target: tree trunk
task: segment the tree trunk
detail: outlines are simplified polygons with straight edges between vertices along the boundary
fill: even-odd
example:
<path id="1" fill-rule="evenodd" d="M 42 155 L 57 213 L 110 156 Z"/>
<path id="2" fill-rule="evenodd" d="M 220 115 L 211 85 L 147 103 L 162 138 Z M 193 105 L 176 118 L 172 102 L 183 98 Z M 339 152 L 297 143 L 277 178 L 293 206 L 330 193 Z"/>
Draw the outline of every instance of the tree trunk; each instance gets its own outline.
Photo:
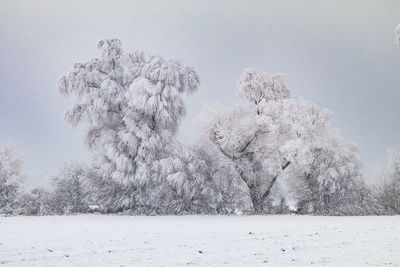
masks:
<path id="1" fill-rule="evenodd" d="M 275 183 L 280 174 L 279 174 L 274 177 L 273 178 L 268 186 L 267 190 L 263 193 L 261 191 L 260 186 L 257 186 L 253 184 L 251 185 L 247 184 L 249 188 L 250 194 L 252 201 L 253 207 L 256 214 L 260 214 L 263 210 L 263 206 L 264 202 L 270 194 L 273 186 Z M 282 166 L 282 171 L 283 171 L 289 166 L 291 162 L 290 161 L 286 161 Z"/>
<path id="2" fill-rule="evenodd" d="M 260 189 L 253 185 L 249 187 L 250 195 L 254 212 L 255 214 L 259 214 L 262 213 L 263 209 L 263 202 L 264 202 L 261 197 L 261 194 Z"/>

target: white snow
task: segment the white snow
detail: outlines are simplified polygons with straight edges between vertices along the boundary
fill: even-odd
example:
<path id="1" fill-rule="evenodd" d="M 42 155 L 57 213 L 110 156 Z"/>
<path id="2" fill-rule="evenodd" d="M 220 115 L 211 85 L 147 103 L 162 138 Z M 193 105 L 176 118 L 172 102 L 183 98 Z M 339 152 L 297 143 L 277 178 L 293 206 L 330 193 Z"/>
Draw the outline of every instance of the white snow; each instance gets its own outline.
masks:
<path id="1" fill-rule="evenodd" d="M 31 217 L 0 217 L 0 265 L 13 266 L 181 266 L 185 265 L 208 266 L 377 266 L 400 266 L 400 216 L 362 217 L 267 216 L 159 216 L 155 217 L 131 216 L 80 215 L 76 216 Z"/>

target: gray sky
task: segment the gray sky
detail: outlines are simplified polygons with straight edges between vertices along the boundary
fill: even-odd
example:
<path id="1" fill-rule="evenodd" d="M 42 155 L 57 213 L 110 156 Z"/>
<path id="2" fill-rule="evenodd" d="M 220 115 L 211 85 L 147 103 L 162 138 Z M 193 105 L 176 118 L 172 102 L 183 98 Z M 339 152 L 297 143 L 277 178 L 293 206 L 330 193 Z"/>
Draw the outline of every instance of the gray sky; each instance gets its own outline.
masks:
<path id="1" fill-rule="evenodd" d="M 177 58 L 196 69 L 202 80 L 200 91 L 188 98 L 187 104 L 188 114 L 181 126 L 180 139 L 188 143 L 195 141 L 194 119 L 204 105 L 216 103 L 229 104 L 239 101 L 236 96 L 236 82 L 243 69 L 250 66 L 269 72 L 287 73 L 288 84 L 294 95 L 314 102 L 321 107 L 329 108 L 333 113 L 333 125 L 338 128 L 346 139 L 359 144 L 361 149 L 361 157 L 368 171 L 386 160 L 386 152 L 389 147 L 400 151 L 400 104 L 400 48 L 396 47 L 394 35 L 396 25 L 400 22 L 400 1 L 363 0 L 355 1 L 134 1 L 10 1 L 0 0 L 0 143 L 10 142 L 24 159 L 24 172 L 29 176 L 28 185 L 44 185 L 51 174 L 55 173 L 66 160 L 87 160 L 88 154 L 83 143 L 84 129 L 70 129 L 63 120 L 63 112 L 73 103 L 57 93 L 57 83 L 60 77 L 72 69 L 73 63 L 86 61 L 97 55 L 96 44 L 98 40 L 110 37 L 120 38 L 125 51 L 143 50 L 147 53 L 158 53 L 167 58 Z"/>

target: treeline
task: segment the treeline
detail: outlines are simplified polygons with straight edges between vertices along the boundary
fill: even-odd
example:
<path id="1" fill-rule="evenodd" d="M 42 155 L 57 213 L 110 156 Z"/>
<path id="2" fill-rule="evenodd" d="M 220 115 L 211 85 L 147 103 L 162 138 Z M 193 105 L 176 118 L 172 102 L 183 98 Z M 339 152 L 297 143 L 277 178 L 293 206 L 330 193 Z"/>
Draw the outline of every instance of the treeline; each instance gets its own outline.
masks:
<path id="1" fill-rule="evenodd" d="M 52 180 L 51 189 L 36 188 L 28 192 L 24 191 L 21 186 L 24 179 L 19 170 L 21 161 L 16 157 L 10 148 L 1 148 L 0 155 L 2 162 L 1 166 L 0 201 L 0 214 L 17 215 L 52 215 L 90 213 L 96 212 L 107 213 L 144 214 L 148 215 L 165 214 L 154 209 L 138 208 L 114 210 L 107 205 L 102 205 L 98 191 L 92 187 L 93 180 L 97 180 L 96 175 L 89 167 L 82 164 L 65 164 L 61 171 Z M 376 185 L 354 184 L 354 191 L 341 190 L 328 194 L 317 181 L 308 180 L 308 184 L 314 184 L 314 186 L 306 186 L 307 180 L 294 175 L 289 181 L 290 189 L 285 195 L 277 186 L 266 200 L 261 214 L 290 214 L 288 213 L 323 215 L 389 215 L 400 214 L 400 155 L 390 151 L 388 165 L 380 170 L 376 178 L 380 183 Z M 239 206 L 233 200 L 229 203 L 225 201 L 216 201 L 217 205 L 213 206 L 210 201 L 203 202 L 202 208 L 195 211 L 188 210 L 168 213 L 169 214 L 255 214 L 249 202 L 246 204 L 246 196 L 241 196 L 245 198 Z M 289 207 L 287 197 L 293 200 L 293 205 Z M 338 201 L 343 201 L 340 205 L 336 206 Z M 236 195 L 239 200 L 241 195 Z"/>
<path id="2" fill-rule="evenodd" d="M 10 149 L 3 148 L 0 152 L 0 211 L 9 214 L 37 215 L 83 213 L 92 212 L 138 214 L 282 214 L 292 212 L 303 214 L 341 215 L 396 214 L 400 211 L 399 183 L 400 179 L 400 156 L 394 153 L 390 154 L 388 167 L 381 171 L 378 186 L 371 186 L 367 184 L 356 146 L 346 142 L 330 124 L 331 111 L 320 108 L 313 103 L 292 98 L 283 75 L 272 75 L 253 69 L 246 69 L 238 81 L 238 95 L 245 100 L 242 104 L 230 107 L 212 106 L 206 107 L 197 119 L 198 140 L 191 146 L 181 144 L 175 139 L 179 124 L 185 113 L 184 93 L 195 93 L 201 81 L 193 69 L 175 60 L 166 60 L 160 56 L 145 56 L 142 52 L 124 53 L 119 40 L 111 39 L 98 42 L 101 56 L 84 63 L 75 64 L 73 70 L 59 81 L 59 91 L 66 96 L 76 95 L 78 102 L 65 114 L 66 121 L 73 126 L 83 124 L 87 126 L 86 144 L 92 155 L 93 160 L 89 166 L 78 164 L 66 164 L 54 178 L 51 190 L 36 189 L 29 193 L 19 190 L 21 161 L 16 158 Z"/>

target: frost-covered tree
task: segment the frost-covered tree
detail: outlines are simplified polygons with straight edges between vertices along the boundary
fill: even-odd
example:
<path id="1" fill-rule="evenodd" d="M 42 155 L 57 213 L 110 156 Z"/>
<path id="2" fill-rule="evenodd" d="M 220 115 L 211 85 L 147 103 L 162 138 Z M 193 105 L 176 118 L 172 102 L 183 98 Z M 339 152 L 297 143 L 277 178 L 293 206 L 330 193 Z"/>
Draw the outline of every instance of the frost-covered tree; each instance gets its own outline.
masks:
<path id="1" fill-rule="evenodd" d="M 242 74 L 237 84 L 239 89 L 238 95 L 244 98 L 256 106 L 264 102 L 268 102 L 274 100 L 288 99 L 291 95 L 290 90 L 286 87 L 285 80 L 285 76 L 282 74 L 274 75 L 259 71 L 255 69 L 251 68 L 247 68 Z"/>
<path id="2" fill-rule="evenodd" d="M 228 159 L 220 153 L 217 148 L 208 142 L 197 142 L 195 149 L 195 153 L 198 157 L 198 161 L 202 163 L 202 167 L 199 174 L 203 177 L 205 182 L 199 184 L 203 186 L 202 196 L 204 205 L 203 212 L 221 214 L 237 214 L 248 213 L 251 209 L 251 201 L 248 195 L 248 190 L 241 180 L 236 174 L 236 171 Z"/>
<path id="3" fill-rule="evenodd" d="M 172 156 L 164 162 L 164 166 L 171 166 L 168 168 L 176 168 L 174 169 L 167 170 L 167 173 L 175 173 L 167 177 L 167 183 L 163 183 L 163 187 L 168 186 L 169 188 L 171 200 L 168 202 L 173 203 L 169 209 L 173 208 L 169 213 L 214 213 L 214 205 L 211 180 L 209 179 L 207 165 L 207 159 L 202 156 L 199 151 L 182 145 L 176 144 Z"/>
<path id="4" fill-rule="evenodd" d="M 55 208 L 58 213 L 80 213 L 88 211 L 88 199 L 89 195 L 88 184 L 89 180 L 88 176 L 89 172 L 86 167 L 81 164 L 71 163 L 64 165 L 59 174 L 54 177 L 53 180 L 54 191 L 53 192 L 53 203 Z"/>
<path id="5" fill-rule="evenodd" d="M 251 200 L 253 209 L 257 213 L 262 212 L 264 203 L 271 191 L 277 179 L 286 168 L 292 164 L 306 164 L 310 159 L 310 152 L 313 146 L 317 145 L 329 125 L 330 111 L 322 110 L 312 103 L 290 98 L 290 92 L 284 82 L 284 75 L 271 75 L 252 69 L 246 69 L 238 82 L 239 94 L 247 100 L 246 104 L 232 108 L 210 107 L 205 110 L 198 121 L 198 127 L 200 131 L 200 145 L 211 144 L 218 153 L 225 158 L 224 164 L 229 164 L 235 171 L 236 176 L 246 187 Z M 226 179 L 236 179 L 234 175 Z"/>
<path id="6" fill-rule="evenodd" d="M 185 93 L 192 93 L 198 89 L 199 79 L 193 69 L 175 60 L 166 60 L 160 56 L 146 57 L 142 52 L 124 53 L 118 39 L 107 39 L 99 42 L 98 46 L 102 57 L 93 59 L 85 63 L 76 63 L 72 71 L 60 80 L 59 91 L 66 96 L 74 94 L 78 97 L 78 103 L 66 113 L 66 121 L 72 125 L 84 122 L 89 126 L 86 139 L 88 146 L 95 156 L 95 168 L 98 173 L 95 184 L 99 191 L 99 199 L 111 210 L 121 210 L 133 208 L 155 209 L 175 192 L 179 192 L 179 187 L 185 186 L 186 173 L 184 173 L 185 165 L 176 154 L 176 142 L 174 138 L 180 121 L 185 112 L 183 97 Z"/>
<path id="7" fill-rule="evenodd" d="M 377 187 L 376 193 L 376 197 L 378 204 L 382 207 L 384 212 L 388 214 L 400 214 L 400 154 L 389 150 L 388 155 L 388 163 L 386 168 L 382 168 L 377 176 L 379 183 Z"/>
<path id="8" fill-rule="evenodd" d="M 400 24 L 399 24 L 396 29 L 396 38 L 397 44 L 400 48 Z"/>
<path id="9" fill-rule="evenodd" d="M 337 132 L 329 132 L 322 142 L 311 151 L 312 160 L 307 164 L 299 166 L 298 165 L 291 169 L 290 182 L 292 190 L 295 192 L 295 198 L 297 199 L 298 211 L 302 213 L 346 215 L 366 214 L 373 207 L 368 207 L 371 203 L 370 192 L 366 185 L 361 163 L 358 154 L 358 147 L 352 144 L 348 144 L 344 142 Z"/>
<path id="10" fill-rule="evenodd" d="M 23 215 L 40 215 L 38 216 L 47 215 L 52 215 L 58 212 L 55 205 L 53 194 L 49 191 L 42 188 L 36 188 L 28 192 L 22 193 L 18 198 L 16 207 L 13 211 L 14 214 Z"/>
<path id="11" fill-rule="evenodd" d="M 17 157 L 14 152 L 10 147 L 6 146 L 2 146 L 0 149 L 0 213 L 10 213 L 15 204 L 15 202 L 18 196 L 19 186 L 23 179 L 21 172 L 22 160 Z"/>

